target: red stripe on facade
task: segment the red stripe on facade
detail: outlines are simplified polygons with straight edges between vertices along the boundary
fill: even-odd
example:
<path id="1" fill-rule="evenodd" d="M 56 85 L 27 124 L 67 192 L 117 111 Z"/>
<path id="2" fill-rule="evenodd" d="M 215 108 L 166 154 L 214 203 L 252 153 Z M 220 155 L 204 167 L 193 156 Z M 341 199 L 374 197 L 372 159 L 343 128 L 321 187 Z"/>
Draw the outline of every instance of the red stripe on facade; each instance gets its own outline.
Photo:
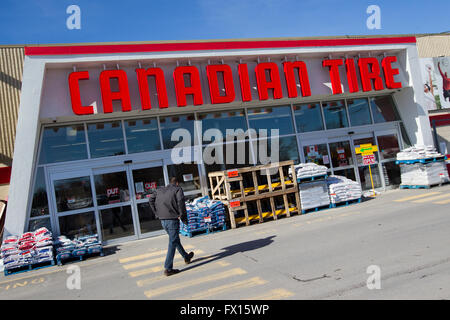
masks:
<path id="1" fill-rule="evenodd" d="M 10 183 L 11 171 L 12 168 L 10 167 L 0 167 L 0 184 L 8 184 Z"/>
<path id="2" fill-rule="evenodd" d="M 450 113 L 447 114 L 434 115 L 430 115 L 429 117 L 430 121 L 430 125 L 433 125 L 433 120 L 435 120 L 435 124 L 437 127 L 440 126 L 450 125 Z"/>
<path id="3" fill-rule="evenodd" d="M 44 55 L 65 55 L 88 54 L 134 53 L 139 52 L 157 52 L 180 51 L 217 50 L 250 49 L 284 48 L 307 47 L 340 46 L 369 45 L 416 43 L 416 37 L 387 37 L 383 38 L 340 39 L 291 40 L 255 41 L 212 42 L 182 43 L 139 44 L 96 45 L 57 46 L 34 46 L 25 47 L 25 55 L 29 56 Z"/>

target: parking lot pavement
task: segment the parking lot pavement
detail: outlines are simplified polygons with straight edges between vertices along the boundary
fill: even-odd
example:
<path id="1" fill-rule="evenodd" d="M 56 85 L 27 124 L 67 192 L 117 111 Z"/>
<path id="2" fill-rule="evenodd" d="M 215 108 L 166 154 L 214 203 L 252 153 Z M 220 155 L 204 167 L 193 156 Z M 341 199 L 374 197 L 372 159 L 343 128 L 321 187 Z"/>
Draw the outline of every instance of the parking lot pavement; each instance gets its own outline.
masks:
<path id="1" fill-rule="evenodd" d="M 165 235 L 126 243 L 107 248 L 108 255 L 78 262 L 0 278 L 0 299 L 243 299 L 396 299 L 449 298 L 448 272 L 450 265 L 450 256 L 448 252 L 450 224 L 449 206 L 450 202 L 450 184 L 430 189 L 394 190 L 385 192 L 374 198 L 357 204 L 314 212 L 307 214 L 191 238 L 180 237 L 187 250 L 196 252 L 191 265 L 186 265 L 178 254 L 175 260 L 175 268 L 180 268 L 182 272 L 169 278 L 162 275 L 168 239 Z M 381 289 L 368 290 L 367 282 L 371 274 L 367 272 L 371 266 L 378 267 L 380 272 Z M 79 266 L 80 288 L 70 289 L 75 270 Z"/>

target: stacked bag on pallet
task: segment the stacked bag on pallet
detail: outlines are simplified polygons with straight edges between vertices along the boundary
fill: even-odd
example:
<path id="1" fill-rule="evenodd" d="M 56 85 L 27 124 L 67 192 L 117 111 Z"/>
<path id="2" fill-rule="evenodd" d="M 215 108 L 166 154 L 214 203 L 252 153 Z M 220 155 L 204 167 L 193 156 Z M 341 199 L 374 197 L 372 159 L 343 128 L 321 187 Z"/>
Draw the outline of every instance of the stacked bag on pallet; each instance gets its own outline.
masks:
<path id="1" fill-rule="evenodd" d="M 56 251 L 58 255 L 61 259 L 66 259 L 72 256 L 78 256 L 83 255 L 87 253 L 89 249 L 96 247 L 96 248 L 101 246 L 97 234 L 93 234 L 95 235 L 90 235 L 76 238 L 72 240 L 68 238 L 64 235 L 58 237 L 55 243 Z"/>
<path id="2" fill-rule="evenodd" d="M 1 255 L 5 269 L 11 269 L 44 262 L 53 261 L 53 240 L 51 232 L 47 228 L 43 227 L 33 232 L 27 232 L 19 236 L 8 236 L 3 242 L 1 248 Z"/>
<path id="3" fill-rule="evenodd" d="M 299 164 L 294 166 L 297 178 L 301 178 L 299 179 L 312 177 L 314 176 L 327 175 L 327 168 L 326 166 L 318 165 L 314 163 L 301 163 Z M 289 168 L 289 173 L 291 177 L 292 175 L 291 168 Z"/>
<path id="4" fill-rule="evenodd" d="M 429 186 L 444 183 L 449 181 L 449 177 L 445 162 L 443 161 L 437 161 L 439 162 L 403 164 L 400 164 L 401 178 L 401 185 L 418 186 Z"/>
<path id="5" fill-rule="evenodd" d="M 443 157 L 443 155 L 437 152 L 434 146 L 415 145 L 415 146 L 407 148 L 398 153 L 397 154 L 397 160 L 414 160 L 423 159 L 436 158 Z"/>
<path id="6" fill-rule="evenodd" d="M 187 233 L 200 230 L 205 230 L 210 228 L 223 226 L 225 222 L 225 208 L 223 203 L 219 201 L 210 199 L 206 196 L 204 197 L 197 198 L 190 202 L 186 202 L 187 218 L 187 225 L 180 221 L 180 231 Z"/>
<path id="7" fill-rule="evenodd" d="M 316 208 L 329 205 L 330 204 L 330 200 L 327 183 L 326 181 L 311 181 L 313 182 L 303 183 L 299 184 L 299 189 L 301 205 L 302 210 L 308 210 L 306 209 Z"/>
<path id="8" fill-rule="evenodd" d="M 444 155 L 438 153 L 433 146 L 422 146 L 416 145 L 416 146 L 405 149 L 398 153 L 397 154 L 397 161 L 400 161 L 401 178 L 401 185 L 418 186 L 427 186 L 444 183 L 449 181 L 448 171 L 444 159 Z M 438 161 L 434 161 L 426 163 L 420 162 L 419 161 L 423 159 L 435 159 L 438 158 Z M 409 160 L 405 163 L 401 163 L 401 161 Z M 417 162 L 413 161 L 415 160 L 420 160 Z"/>
<path id="9" fill-rule="evenodd" d="M 332 175 L 327 178 L 327 182 L 328 186 L 331 203 L 335 204 L 337 203 L 354 200 L 358 199 L 362 197 L 362 189 L 359 183 L 345 177 L 336 175 Z"/>

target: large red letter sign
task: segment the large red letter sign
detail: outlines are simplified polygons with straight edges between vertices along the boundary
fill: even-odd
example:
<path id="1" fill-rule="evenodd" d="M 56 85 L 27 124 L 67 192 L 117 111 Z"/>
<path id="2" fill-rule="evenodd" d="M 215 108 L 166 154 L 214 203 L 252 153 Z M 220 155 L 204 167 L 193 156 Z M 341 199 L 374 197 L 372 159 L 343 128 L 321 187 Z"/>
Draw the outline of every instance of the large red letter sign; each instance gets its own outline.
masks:
<path id="1" fill-rule="evenodd" d="M 379 63 L 377 59 L 373 57 L 367 58 L 360 58 L 358 62 L 360 72 L 363 91 L 372 91 L 372 82 L 373 80 L 375 90 L 384 90 L 383 82 L 380 76 L 380 68 Z M 371 69 L 369 69 L 369 65 L 371 65 Z"/>
<path id="2" fill-rule="evenodd" d="M 180 108 L 187 105 L 186 99 L 186 95 L 192 95 L 194 105 L 199 105 L 203 104 L 203 100 L 202 96 L 200 76 L 198 70 L 195 66 L 180 66 L 175 69 L 173 74 L 175 86 L 176 95 L 177 99 L 177 104 Z M 189 75 L 190 79 L 190 87 L 185 87 L 185 82 L 184 75 Z"/>
<path id="3" fill-rule="evenodd" d="M 158 98 L 159 108 L 168 108 L 168 100 L 164 74 L 161 68 L 150 68 L 146 70 L 139 67 L 136 71 L 137 75 L 142 106 L 142 110 L 151 109 L 151 104 L 148 80 L 149 75 L 155 78 L 156 89 Z"/>
<path id="4" fill-rule="evenodd" d="M 208 65 L 206 68 L 209 86 L 210 95 L 212 104 L 229 103 L 235 100 L 235 92 L 231 67 L 223 63 L 223 65 Z M 218 77 L 219 72 L 222 74 L 225 92 L 225 95 L 220 95 L 220 91 Z"/>
<path id="5" fill-rule="evenodd" d="M 105 113 L 113 113 L 113 106 L 112 104 L 113 100 L 120 100 L 122 104 L 122 111 L 132 111 L 131 105 L 128 84 L 126 72 L 122 70 L 103 70 L 100 75 L 100 82 L 102 97 L 103 105 L 103 109 Z M 111 86 L 110 79 L 118 79 L 119 91 L 111 92 Z"/>
<path id="6" fill-rule="evenodd" d="M 386 87 L 390 89 L 394 89 L 401 88 L 402 86 L 400 82 L 395 82 L 394 77 L 395 75 L 399 74 L 399 70 L 397 69 L 393 69 L 391 64 L 393 63 L 391 62 L 396 62 L 397 60 L 396 56 L 387 56 L 389 57 L 385 57 L 382 61 L 382 66 L 383 68 Z"/>
<path id="7" fill-rule="evenodd" d="M 354 60 L 350 58 L 345 60 L 346 71 L 347 79 L 350 94 L 351 93 L 358 92 L 359 90 L 358 82 L 357 78 L 355 65 Z"/>
<path id="8" fill-rule="evenodd" d="M 260 100 L 266 100 L 270 97 L 268 95 L 268 90 L 271 89 L 273 90 L 273 99 L 282 99 L 282 91 L 278 67 L 275 63 L 271 62 L 261 63 L 257 65 L 255 69 L 258 89 L 259 97 Z M 267 81 L 266 75 L 266 71 L 269 71 L 270 81 Z"/>
<path id="9" fill-rule="evenodd" d="M 303 97 L 310 96 L 311 92 L 307 70 L 306 64 L 302 61 L 296 61 L 294 62 L 284 62 L 283 64 L 286 82 L 288 93 L 289 98 L 294 98 L 298 96 L 298 93 L 297 89 L 295 76 L 294 69 L 297 69 L 299 78 L 302 95 Z"/>
<path id="10" fill-rule="evenodd" d="M 342 59 L 331 59 L 329 60 L 323 60 L 322 64 L 324 68 L 325 67 L 329 67 L 330 78 L 332 86 L 332 90 L 333 94 L 340 94 L 342 93 L 342 89 L 339 71 L 339 66 L 344 64 Z"/>
<path id="11" fill-rule="evenodd" d="M 241 92 L 241 97 L 243 102 L 252 100 L 252 97 L 250 84 L 248 71 L 247 64 L 239 64 L 238 66 L 238 70 L 240 82 Z"/>
<path id="12" fill-rule="evenodd" d="M 94 110 L 92 106 L 82 106 L 79 84 L 79 80 L 89 80 L 89 75 L 88 71 L 80 71 L 78 72 L 74 72 L 70 73 L 69 78 L 69 87 L 72 105 L 73 112 L 77 115 L 82 115 L 93 114 Z"/>

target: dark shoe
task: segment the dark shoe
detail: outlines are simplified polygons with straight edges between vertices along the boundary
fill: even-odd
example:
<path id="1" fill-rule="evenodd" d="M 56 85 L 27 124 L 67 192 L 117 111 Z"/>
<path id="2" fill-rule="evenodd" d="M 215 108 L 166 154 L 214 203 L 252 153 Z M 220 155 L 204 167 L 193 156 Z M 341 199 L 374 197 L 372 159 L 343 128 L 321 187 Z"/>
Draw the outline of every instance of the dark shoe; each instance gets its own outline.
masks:
<path id="1" fill-rule="evenodd" d="M 186 264 L 189 264 L 190 263 L 192 258 L 193 258 L 194 254 L 194 252 L 190 252 L 186 258 L 184 259 Z"/>
<path id="2" fill-rule="evenodd" d="M 166 270 L 164 271 L 164 275 L 169 276 L 176 274 L 180 272 L 178 269 L 174 269 L 170 270 Z"/>

